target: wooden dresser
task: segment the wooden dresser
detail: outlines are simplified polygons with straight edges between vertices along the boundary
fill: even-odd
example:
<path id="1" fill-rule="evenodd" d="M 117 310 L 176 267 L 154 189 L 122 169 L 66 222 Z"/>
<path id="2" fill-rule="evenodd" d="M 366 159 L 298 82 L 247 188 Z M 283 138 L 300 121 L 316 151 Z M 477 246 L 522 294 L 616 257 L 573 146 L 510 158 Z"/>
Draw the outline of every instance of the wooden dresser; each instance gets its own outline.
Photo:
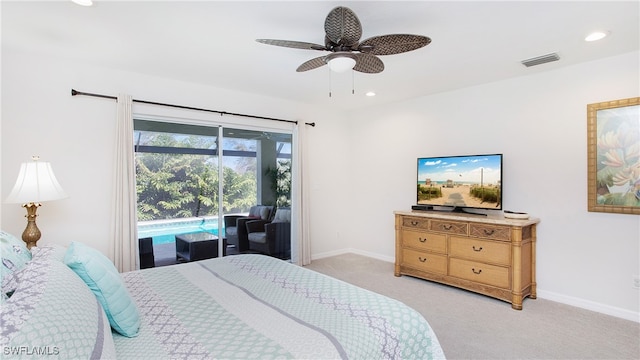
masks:
<path id="1" fill-rule="evenodd" d="M 521 310 L 524 297 L 536 298 L 535 262 L 536 226 L 540 219 L 515 220 L 493 215 L 485 216 L 441 212 L 419 211 L 395 211 L 396 250 L 395 265 L 395 276 L 408 275 L 465 289 L 503 300 L 512 304 L 513 309 Z"/>

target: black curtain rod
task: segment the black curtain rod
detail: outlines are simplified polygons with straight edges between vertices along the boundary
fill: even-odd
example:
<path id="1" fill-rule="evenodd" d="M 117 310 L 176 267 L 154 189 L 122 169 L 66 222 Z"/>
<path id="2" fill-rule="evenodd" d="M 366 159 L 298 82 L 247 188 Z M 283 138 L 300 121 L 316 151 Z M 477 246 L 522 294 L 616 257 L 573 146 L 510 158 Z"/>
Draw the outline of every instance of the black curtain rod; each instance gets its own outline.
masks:
<path id="1" fill-rule="evenodd" d="M 179 105 L 170 104 L 148 101 L 142 100 L 132 99 L 133 102 L 154 105 L 171 107 L 183 109 L 200 111 L 217 113 L 221 115 L 230 115 L 253 118 L 259 119 L 276 121 L 292 123 L 297 124 L 297 121 L 281 119 L 252 115 L 220 111 L 201 108 L 191 107 Z M 71 89 L 71 96 L 81 95 L 104 98 L 110 99 L 117 100 L 117 96 L 111 96 L 91 93 L 83 92 L 78 91 L 74 89 Z M 315 127 L 315 123 L 304 123 L 310 126 Z"/>

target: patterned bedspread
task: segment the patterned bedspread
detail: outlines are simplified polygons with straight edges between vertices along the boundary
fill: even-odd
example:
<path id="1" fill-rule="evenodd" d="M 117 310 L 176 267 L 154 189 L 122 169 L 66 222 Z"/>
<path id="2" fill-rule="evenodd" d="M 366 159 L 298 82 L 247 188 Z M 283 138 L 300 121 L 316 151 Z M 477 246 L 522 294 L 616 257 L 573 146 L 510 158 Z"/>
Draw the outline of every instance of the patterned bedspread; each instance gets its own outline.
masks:
<path id="1" fill-rule="evenodd" d="M 213 358 L 233 359 L 270 358 L 323 359 L 420 359 L 445 358 L 434 332 L 423 317 L 414 310 L 397 301 L 312 271 L 270 257 L 259 255 L 237 255 L 221 258 L 125 273 L 123 276 L 143 318 L 140 333 L 136 338 L 127 338 L 114 334 L 117 356 L 122 359 Z"/>

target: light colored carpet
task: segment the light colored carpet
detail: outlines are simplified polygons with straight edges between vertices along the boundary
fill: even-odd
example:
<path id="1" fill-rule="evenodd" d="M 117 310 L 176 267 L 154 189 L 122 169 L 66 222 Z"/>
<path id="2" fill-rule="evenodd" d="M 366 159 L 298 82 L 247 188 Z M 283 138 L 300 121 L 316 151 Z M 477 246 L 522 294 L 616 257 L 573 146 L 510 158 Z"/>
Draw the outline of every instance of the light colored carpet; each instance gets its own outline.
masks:
<path id="1" fill-rule="evenodd" d="M 346 254 L 317 260 L 305 267 L 401 301 L 423 314 L 433 328 L 448 359 L 640 359 L 640 324 L 630 321 L 554 302 L 542 299 L 525 299 L 522 311 L 513 310 L 509 303 L 448 286 L 406 276 L 394 277 L 394 264 L 354 254 Z"/>

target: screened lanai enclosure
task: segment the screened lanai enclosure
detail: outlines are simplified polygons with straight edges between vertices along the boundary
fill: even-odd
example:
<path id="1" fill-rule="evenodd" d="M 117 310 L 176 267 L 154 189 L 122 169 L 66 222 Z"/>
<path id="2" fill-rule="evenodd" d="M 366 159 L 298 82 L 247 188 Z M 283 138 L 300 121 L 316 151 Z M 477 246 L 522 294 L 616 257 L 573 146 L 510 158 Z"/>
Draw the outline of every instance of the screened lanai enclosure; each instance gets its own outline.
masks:
<path id="1" fill-rule="evenodd" d="M 134 119 L 134 143 L 136 174 L 138 237 L 140 241 L 140 267 L 159 266 L 193 259 L 188 256 L 180 256 L 181 248 L 189 255 L 189 250 L 197 252 L 198 259 L 218 256 L 218 249 L 224 249 L 220 255 L 231 255 L 248 249 L 238 249 L 237 245 L 219 244 L 218 239 L 226 239 L 224 217 L 229 215 L 248 216 L 251 208 L 257 205 L 270 206 L 273 210 L 268 220 L 272 220 L 277 209 L 291 209 L 292 133 L 244 129 L 219 126 L 207 126 Z M 150 265 L 148 255 L 150 250 L 152 258 Z"/>

